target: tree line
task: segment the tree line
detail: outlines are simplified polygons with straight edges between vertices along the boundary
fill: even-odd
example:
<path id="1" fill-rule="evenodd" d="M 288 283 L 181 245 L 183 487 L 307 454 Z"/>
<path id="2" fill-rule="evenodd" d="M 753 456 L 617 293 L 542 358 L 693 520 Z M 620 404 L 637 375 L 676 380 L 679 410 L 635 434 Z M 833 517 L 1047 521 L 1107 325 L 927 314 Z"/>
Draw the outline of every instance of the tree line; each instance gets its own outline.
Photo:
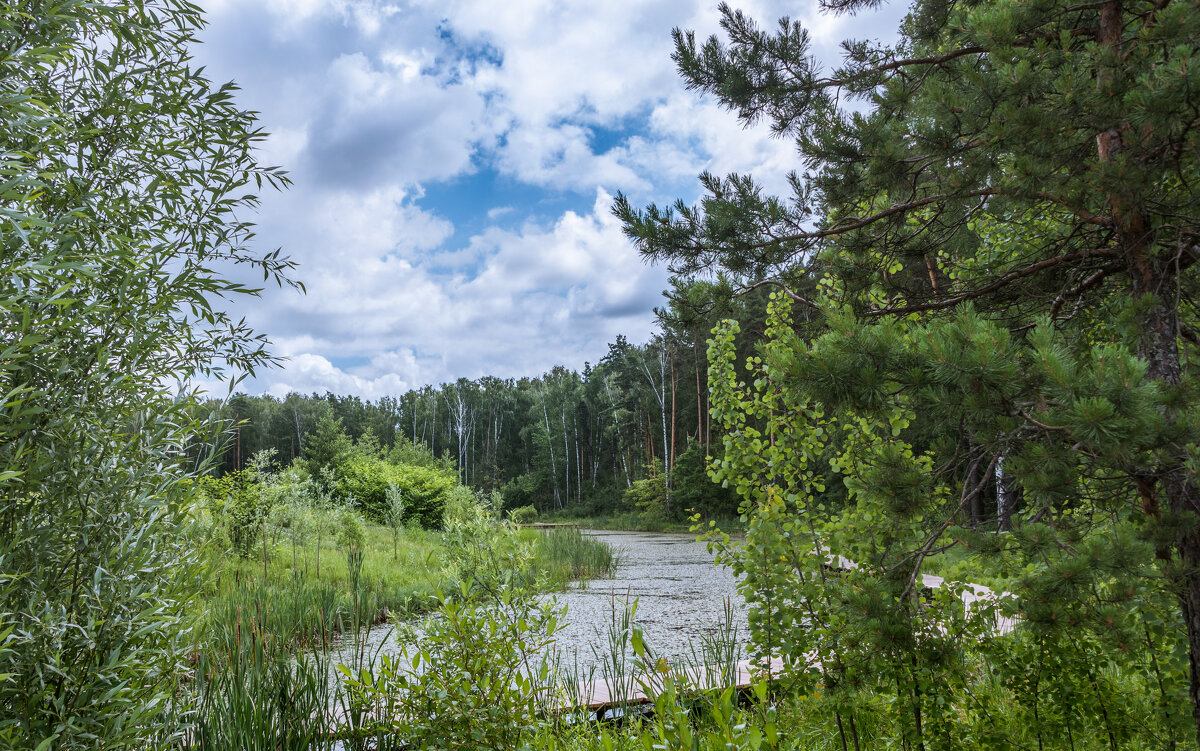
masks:
<path id="1" fill-rule="evenodd" d="M 707 337 L 719 315 L 735 315 L 749 333 L 740 342 L 749 353 L 762 326 L 766 293 L 730 302 L 719 311 L 690 305 L 681 296 L 660 312 L 661 329 L 648 343 L 636 344 L 619 335 L 595 365 L 587 363 L 581 372 L 559 366 L 537 377 L 460 379 L 374 400 L 335 394 L 289 394 L 283 398 L 238 393 L 226 400 L 205 402 L 203 410 L 228 426 L 222 437 L 195 454 L 217 453 L 212 472 L 219 475 L 245 468 L 255 453 L 270 449 L 285 463 L 329 454 L 329 445 L 343 435 L 352 443 L 370 436 L 384 451 L 420 451 L 443 459 L 458 472 L 461 483 L 486 491 L 501 491 L 506 508 L 533 506 L 540 511 L 576 514 L 605 514 L 628 509 L 625 493 L 653 475 L 661 484 L 660 513 L 667 519 L 683 520 L 689 509 L 707 516 L 736 516 L 735 495 L 707 479 L 705 457 L 722 451 L 720 433 L 714 437 L 708 394 Z"/>

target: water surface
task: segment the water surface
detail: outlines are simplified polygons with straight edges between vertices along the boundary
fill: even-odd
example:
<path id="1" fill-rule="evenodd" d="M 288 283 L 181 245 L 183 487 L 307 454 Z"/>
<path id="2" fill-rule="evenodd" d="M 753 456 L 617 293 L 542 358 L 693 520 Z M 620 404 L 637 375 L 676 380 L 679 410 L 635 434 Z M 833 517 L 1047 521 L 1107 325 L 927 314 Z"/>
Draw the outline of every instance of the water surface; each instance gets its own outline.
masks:
<path id="1" fill-rule="evenodd" d="M 592 580 L 555 596 L 568 607 L 566 628 L 558 634 L 559 647 L 567 654 L 577 654 L 581 665 L 591 662 L 593 648 L 607 655 L 608 627 L 614 612 L 622 611 L 627 600 L 637 600 L 636 621 L 641 624 L 647 641 L 658 655 L 669 659 L 689 656 L 693 645 L 699 650 L 701 636 L 719 631 L 725 622 L 727 606 L 740 640 L 744 643 L 747 632 L 745 602 L 736 590 L 736 579 L 728 569 L 715 564 L 705 545 L 690 534 L 600 531 L 587 530 L 585 534 L 604 541 L 613 547 L 618 557 L 618 567 L 613 578 Z"/>
<path id="2" fill-rule="evenodd" d="M 557 646 L 567 664 L 577 661 L 583 671 L 593 664 L 595 655 L 607 656 L 609 623 L 624 610 L 626 601 L 637 600 L 636 618 L 655 654 L 673 661 L 691 656 L 693 645 L 698 653 L 702 636 L 718 632 L 726 624 L 727 607 L 740 642 L 744 644 L 747 632 L 745 602 L 736 590 L 736 579 L 728 569 L 715 564 L 705 545 L 686 533 L 655 533 L 587 530 L 583 533 L 611 544 L 619 561 L 613 578 L 592 580 L 551 596 L 568 607 L 565 628 L 557 634 Z M 390 626 L 373 627 L 365 639 L 367 655 L 399 653 L 400 647 Z M 353 663 L 353 646 L 344 642 L 335 660 Z"/>

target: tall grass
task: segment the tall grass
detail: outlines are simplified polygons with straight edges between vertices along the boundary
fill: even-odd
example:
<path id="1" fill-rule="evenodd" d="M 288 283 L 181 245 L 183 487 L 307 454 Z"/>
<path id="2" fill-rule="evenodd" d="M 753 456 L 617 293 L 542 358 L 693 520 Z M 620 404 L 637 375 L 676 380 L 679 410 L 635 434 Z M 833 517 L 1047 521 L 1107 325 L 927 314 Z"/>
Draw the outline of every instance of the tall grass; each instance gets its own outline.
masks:
<path id="1" fill-rule="evenodd" d="M 393 618 L 423 612 L 436 603 L 431 593 L 444 575 L 443 544 L 434 534 L 408 529 L 396 540 L 385 527 L 367 526 L 364 544 L 352 553 L 340 549 L 333 534 L 298 541 L 285 533 L 250 559 L 225 554 L 213 562 L 194 669 L 183 690 L 195 709 L 183 746 L 196 749 L 310 749 L 380 747 L 381 739 L 367 739 L 379 722 L 372 723 L 368 710 L 340 678 L 339 664 L 357 679 L 372 675 L 380 655 L 368 653 L 366 634 L 373 626 Z M 617 560 L 608 545 L 581 535 L 577 529 L 562 529 L 536 535 L 534 569 L 541 584 L 559 588 L 585 577 L 610 574 Z"/>
<path id="2" fill-rule="evenodd" d="M 311 536 L 296 546 L 285 532 L 276 544 L 268 544 L 264 564 L 261 551 L 249 559 L 230 554 L 214 557 L 207 596 L 202 603 L 204 630 L 220 644 L 230 626 L 246 613 L 262 611 L 256 618 L 260 628 L 294 649 L 307 649 L 348 629 L 351 621 L 375 626 L 394 616 L 420 613 L 431 607 L 433 591 L 441 571 L 440 553 L 442 547 L 435 534 L 419 530 L 405 530 L 396 545 L 389 529 L 368 524 L 360 569 L 355 576 L 345 551 L 340 549 L 333 534 L 318 538 Z"/>
<path id="3" fill-rule="evenodd" d="M 361 592 L 352 593 L 349 609 L 338 608 L 326 598 L 325 607 L 309 617 L 295 617 L 299 611 L 278 608 L 269 590 L 254 591 L 247 586 L 239 602 L 226 601 L 227 609 L 215 614 L 209 628 L 209 647 L 198 654 L 192 684 L 187 689 L 195 708 L 191 721 L 192 730 L 183 739 L 184 748 L 206 751 L 228 751 L 246 749 L 269 751 L 381 748 L 380 738 L 373 738 L 363 729 L 372 725 L 366 709 L 341 681 L 343 672 L 356 676 L 371 675 L 380 656 L 367 648 L 366 632 L 372 627 L 379 604 L 375 596 Z M 296 652 L 297 644 L 307 643 L 311 648 Z M 298 592 L 312 591 L 299 582 Z"/>
<path id="4" fill-rule="evenodd" d="M 194 695 L 196 699 L 193 731 L 184 741 L 186 746 L 200 751 L 259 750 L 319 750 L 331 747 L 336 722 L 332 712 L 338 687 L 328 679 L 329 667 L 322 652 L 296 654 L 252 620 L 237 623 L 222 649 L 201 653 L 195 671 Z"/>
<path id="5" fill-rule="evenodd" d="M 637 600 L 620 600 L 614 597 L 610 604 L 610 617 L 604 639 L 599 646 L 592 645 L 592 661 L 583 668 L 574 654 L 570 665 L 566 665 L 559 651 L 554 667 L 556 685 L 546 709 L 548 715 L 556 715 L 572 724 L 594 720 L 617 719 L 629 716 L 636 705 L 661 694 L 667 681 L 681 694 L 696 698 L 734 687 L 737 683 L 738 663 L 744 658 L 732 601 L 727 600 L 722 621 L 711 632 L 701 635 L 699 643 L 692 642 L 686 654 L 672 662 L 659 657 L 636 621 Z M 583 710 L 587 705 L 597 700 L 601 692 L 607 699 L 608 709 L 595 713 Z"/>
<path id="6" fill-rule="evenodd" d="M 725 597 L 722 620 L 712 631 L 702 634 L 698 651 L 694 641 L 685 660 L 684 676 L 694 686 L 702 686 L 707 690 L 724 689 L 737 685 L 737 666 L 745 657 L 739 637 L 738 624 L 732 600 Z"/>
<path id="7" fill-rule="evenodd" d="M 535 570 L 549 581 L 551 588 L 561 589 L 573 583 L 584 582 L 589 579 L 611 577 L 619 564 L 616 553 L 606 542 L 584 534 L 576 527 L 555 527 L 535 531 L 526 529 L 525 534 L 537 535 L 535 546 Z"/>
<path id="8" fill-rule="evenodd" d="M 343 663 L 357 675 L 373 669 L 376 656 L 367 652 L 365 632 L 392 617 L 421 612 L 432 606 L 434 586 L 441 571 L 441 543 L 433 533 L 407 529 L 396 539 L 385 527 L 367 526 L 362 546 L 354 551 L 342 550 L 334 533 L 338 511 L 318 510 L 326 534 L 298 537 L 283 529 L 277 537 L 269 537 L 249 559 L 229 553 L 212 557 L 207 595 L 198 605 L 202 610 L 194 670 L 181 689 L 181 699 L 195 707 L 182 746 L 200 750 L 265 749 L 324 749 L 361 747 L 362 710 L 343 687 L 336 666 Z"/>

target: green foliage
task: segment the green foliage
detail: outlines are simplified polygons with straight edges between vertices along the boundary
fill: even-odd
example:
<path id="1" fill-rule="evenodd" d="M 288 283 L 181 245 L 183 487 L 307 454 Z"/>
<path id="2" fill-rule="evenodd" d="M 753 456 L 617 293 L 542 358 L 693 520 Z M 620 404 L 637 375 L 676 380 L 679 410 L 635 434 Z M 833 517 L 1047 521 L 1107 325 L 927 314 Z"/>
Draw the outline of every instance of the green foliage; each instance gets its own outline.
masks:
<path id="1" fill-rule="evenodd" d="M 503 507 L 512 509 L 524 507 L 532 507 L 536 510 L 534 502 L 539 493 L 541 483 L 538 477 L 531 473 L 524 473 L 504 484 L 501 490 L 503 501 Z"/>
<path id="2" fill-rule="evenodd" d="M 255 152 L 265 135 L 233 99 L 234 85 L 215 86 L 188 59 L 201 19 L 198 7 L 175 0 L 115 2 L 0 2 L 0 78 L 5 82 L 0 100 L 0 173 L 0 326 L 4 341 L 0 387 L 0 616 L 6 635 L 0 661 L 0 693 L 0 745 L 16 748 L 159 748 L 176 739 L 178 717 L 171 710 L 190 648 L 186 607 L 200 587 L 189 542 L 189 489 L 180 481 L 196 468 L 185 450 L 216 438 L 195 412 L 196 396 L 185 384 L 242 376 L 270 362 L 265 340 L 225 313 L 228 299 L 255 291 L 232 279 L 248 269 L 283 285 L 292 265 L 277 255 L 255 256 L 246 247 L 254 232 L 244 217 L 256 204 L 255 190 L 287 182 L 279 170 L 258 165 Z"/>
<path id="3" fill-rule="evenodd" d="M 539 515 L 535 506 L 528 505 L 513 508 L 509 511 L 508 515 L 511 522 L 517 525 L 534 523 Z"/>
<path id="4" fill-rule="evenodd" d="M 436 457 L 424 443 L 415 443 L 399 435 L 387 454 L 388 461 L 395 465 L 403 465 L 416 466 L 440 470 L 446 473 L 452 473 L 454 469 L 453 463 L 443 458 Z"/>
<path id="5" fill-rule="evenodd" d="M 385 655 L 375 675 L 343 669 L 350 690 L 376 721 L 373 731 L 384 730 L 420 749 L 470 748 L 519 749 L 540 724 L 539 713 L 549 689 L 550 673 L 545 657 L 563 613 L 552 601 L 539 598 L 530 583 L 531 550 L 510 529 L 485 523 L 485 516 L 474 515 L 449 519 L 450 534 L 456 535 L 452 555 L 458 558 L 457 570 L 465 574 L 453 594 L 438 593 L 438 614 L 420 626 L 400 624 L 398 638 L 404 649 L 398 657 Z"/>
<path id="6" fill-rule="evenodd" d="M 400 531 L 403 527 L 405 506 L 403 491 L 394 484 L 389 484 L 386 493 L 386 504 L 383 515 L 385 523 L 393 533 L 393 552 L 395 558 Z"/>
<path id="7" fill-rule="evenodd" d="M 418 466 L 459 475 L 460 481 L 478 491 L 503 490 L 506 509 L 533 504 L 539 511 L 604 517 L 621 509 L 621 494 L 644 474 L 640 459 L 653 454 L 674 468 L 676 451 L 697 442 L 709 450 L 705 429 L 704 340 L 715 314 L 700 315 L 673 307 L 662 336 L 644 346 L 631 345 L 620 336 L 600 365 L 587 365 L 582 373 L 557 367 L 537 378 L 460 380 L 370 402 L 351 396 L 290 394 L 286 397 L 236 395 L 226 403 L 205 406 L 237 427 L 239 452 L 229 448 L 220 459 L 222 472 L 239 470 L 242 456 L 273 447 L 281 458 L 295 457 L 322 484 L 325 471 L 336 473 L 352 455 L 400 466 Z M 755 297 L 746 305 L 720 306 L 722 312 L 732 309 L 756 326 L 765 304 Z M 683 520 L 680 507 L 671 515 L 674 522 Z M 650 433 L 639 427 L 650 422 L 656 427 Z"/>
<path id="8" fill-rule="evenodd" d="M 448 498 L 458 485 L 457 477 L 438 468 L 407 465 L 395 465 L 385 460 L 358 455 L 351 457 L 338 466 L 335 487 L 338 494 L 350 500 L 373 520 L 384 520 L 389 506 L 388 495 L 392 487 L 404 497 L 405 519 L 414 521 L 426 529 L 440 529 Z"/>
<path id="9" fill-rule="evenodd" d="M 1011 388 L 1017 366 L 1029 377 L 1069 372 L 1046 405 L 1074 398 L 1091 405 L 1098 393 L 1129 410 L 1126 421 L 1148 412 L 1136 361 L 1116 350 L 1070 358 L 1057 335 L 1039 329 L 1028 348 L 1004 348 L 1004 334 L 967 312 L 910 338 L 884 325 L 856 332 L 857 346 L 849 347 L 838 329 L 810 345 L 801 344 L 788 327 L 789 301 L 781 296 L 772 307 L 766 343 L 748 364 L 749 383 L 737 378 L 729 326 L 716 331 L 712 355 L 713 410 L 726 431 L 724 459 L 713 466 L 713 477 L 735 486 L 744 499 L 748 530 L 741 546 L 717 539 L 722 556 L 738 573 L 749 604 L 754 652 L 782 658 L 811 718 L 823 717 L 848 743 L 857 739 L 867 715 L 891 718 L 874 733 L 898 743 L 936 742 L 939 748 L 1024 742 L 1048 744 L 1133 737 L 1134 729 L 1170 740 L 1185 737 L 1186 669 L 1179 657 L 1182 634 L 1170 615 L 1169 591 L 1150 585 L 1153 555 L 1122 508 L 1090 488 L 1068 446 L 1053 453 L 1033 442 L 1011 450 L 1007 462 L 1024 480 L 1024 503 L 1059 509 L 1054 530 L 1029 518 L 1001 538 L 971 525 L 965 515 L 971 486 L 952 492 L 930 449 L 913 445 L 922 428 L 914 404 L 964 412 L 954 423 L 993 417 L 970 417 L 972 396 L 951 397 L 940 389 L 961 379 L 965 392 Z M 832 403 L 824 384 L 844 390 L 851 385 L 837 377 L 827 382 L 836 351 L 842 359 L 863 351 L 909 363 L 903 380 L 877 386 L 861 383 L 832 418 L 803 397 L 816 392 Z M 969 577 L 985 572 L 1017 596 L 963 603 L 964 585 L 924 586 L 922 568 L 956 541 L 969 546 L 972 565 L 954 564 Z M 1097 456 L 1138 450 L 1136 433 L 1112 442 L 1099 430 L 1087 449 Z M 848 492 L 848 505 L 826 505 L 824 463 L 840 474 Z M 1022 619 L 1013 635 L 999 633 L 997 617 L 1020 609 Z M 1026 721 L 998 726 L 992 717 L 1029 711 Z M 1062 425 L 1075 410 L 1066 403 L 1052 421 Z M 989 343 L 991 350 L 963 351 L 969 342 Z M 955 368 L 939 378 L 932 374 L 951 361 Z M 1141 627 L 1147 618 L 1159 625 L 1153 633 Z M 1116 706 L 1109 698 L 1118 689 L 1125 698 Z M 980 683 L 980 664 L 987 664 L 988 681 Z M 896 387 L 920 383 L 921 392 Z M 842 363 L 849 373 L 864 366 Z"/>
<path id="10" fill-rule="evenodd" d="M 1200 99 L 1187 78 L 1200 59 L 1200 16 L 1181 6 L 1164 15 L 1150 2 L 949 3 L 915 2 L 894 45 L 846 42 L 841 64 L 827 71 L 811 57 L 809 29 L 790 19 L 768 28 L 722 5 L 723 39 L 676 32 L 676 61 L 689 85 L 714 96 L 747 123 L 763 120 L 796 146 L 802 168 L 790 176 L 788 197 L 769 197 L 749 175 L 704 176 L 701 202 L 635 210 L 623 196 L 613 208 L 644 255 L 733 290 L 775 287 L 764 343 L 741 367 L 734 324 L 718 326 L 710 352 L 712 414 L 727 435 L 713 477 L 740 493 L 747 526 L 746 545 L 722 553 L 743 575 L 758 654 L 781 654 L 814 716 L 823 716 L 843 749 L 863 741 L 907 747 L 1120 746 L 1138 731 L 1158 747 L 1175 747 L 1191 700 L 1190 746 L 1200 729 L 1200 629 L 1200 486 L 1191 470 L 1199 427 L 1195 384 L 1200 186 Z M 964 605 L 964 584 L 927 584 L 928 566 L 992 584 L 999 594 Z M 857 12 L 873 2 L 829 2 L 835 12 Z M 869 99 L 867 110 L 849 113 L 845 100 Z"/>
<path id="11" fill-rule="evenodd" d="M 229 473 L 219 478 L 204 476 L 198 479 L 198 487 L 204 495 L 207 507 L 219 526 L 219 530 L 234 552 L 244 557 L 254 556 L 256 542 L 260 542 L 261 527 L 271 511 L 270 498 L 264 495 L 255 473 L 249 469 Z"/>
<path id="12" fill-rule="evenodd" d="M 349 630 L 355 621 L 372 624 L 388 618 L 388 614 L 411 614 L 426 611 L 441 564 L 442 546 L 435 536 L 419 530 L 405 529 L 396 546 L 390 530 L 367 523 L 362 548 L 362 565 L 356 582 L 347 551 L 336 543 L 342 509 L 313 510 L 312 523 L 326 529 L 321 538 L 314 534 L 298 542 L 294 555 L 271 555 L 265 574 L 260 561 L 225 555 L 218 550 L 211 564 L 210 587 L 193 608 L 204 620 L 203 640 L 223 644 L 227 641 L 226 635 L 253 615 L 259 628 L 276 640 L 293 647 L 312 646 Z"/>
<path id="13" fill-rule="evenodd" d="M 321 478 L 323 471 L 336 472 L 353 457 L 371 460 L 360 452 L 355 452 L 353 443 L 345 431 L 340 420 L 329 416 L 320 419 L 314 431 L 305 442 L 303 451 L 304 465 L 311 476 Z"/>
<path id="14" fill-rule="evenodd" d="M 678 456 L 672 474 L 672 502 L 675 508 L 699 513 L 706 518 L 719 517 L 730 518 L 738 515 L 739 498 L 733 491 L 713 481 L 708 474 L 708 461 L 701 441 L 692 441 L 685 452 Z M 719 462 L 720 447 L 713 447 Z"/>
<path id="15" fill-rule="evenodd" d="M 645 478 L 634 482 L 624 495 L 624 501 L 627 507 L 637 509 L 646 525 L 650 528 L 660 527 L 668 518 L 668 493 L 662 463 L 656 460 L 647 465 Z"/>

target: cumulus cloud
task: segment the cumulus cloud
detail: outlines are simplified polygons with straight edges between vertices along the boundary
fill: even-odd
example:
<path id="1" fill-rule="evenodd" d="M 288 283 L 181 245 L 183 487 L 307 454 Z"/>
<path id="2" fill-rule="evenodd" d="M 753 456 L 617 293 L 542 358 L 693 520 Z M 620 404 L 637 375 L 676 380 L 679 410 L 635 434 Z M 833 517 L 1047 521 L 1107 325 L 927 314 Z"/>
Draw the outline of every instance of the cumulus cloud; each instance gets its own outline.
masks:
<path id="1" fill-rule="evenodd" d="M 387 372 L 375 377 L 361 376 L 345 372 L 320 355 L 305 353 L 290 360 L 285 374 L 266 388 L 265 392 L 281 398 L 290 393 L 322 393 L 329 391 L 338 394 L 351 394 L 374 400 L 384 396 L 400 394 L 420 383 L 415 380 L 407 380 L 397 373 Z"/>
<path id="2" fill-rule="evenodd" d="M 210 23 L 196 57 L 217 80 L 236 79 L 245 89 L 239 96 L 273 135 L 262 150 L 263 161 L 289 168 L 295 186 L 285 194 L 265 196 L 257 234 L 263 249 L 281 247 L 300 263 L 308 295 L 273 289 L 238 312 L 273 339 L 288 364 L 246 385 L 251 391 L 332 391 L 375 398 L 432 382 L 489 374 L 514 377 L 598 359 L 619 332 L 636 341 L 650 336 L 666 273 L 643 264 L 608 210 L 617 189 L 640 201 L 696 198 L 700 170 L 753 172 L 777 191 L 796 162 L 792 146 L 757 127 L 748 130 L 731 114 L 683 87 L 670 60 L 672 27 L 693 28 L 701 38 L 718 30 L 714 0 L 631 0 L 617 5 L 581 0 L 215 0 L 207 4 Z M 857 18 L 820 15 L 814 0 L 798 8 L 781 0 L 749 0 L 738 5 L 766 23 L 790 11 L 812 27 L 816 52 L 832 59 L 843 36 L 888 36 L 903 9 Z M 490 188 L 466 176 L 498 175 Z"/>
<path id="3" fill-rule="evenodd" d="M 338 57 L 329 65 L 323 96 L 308 127 L 308 157 L 313 178 L 326 184 L 369 187 L 398 182 L 411 184 L 450 178 L 469 169 L 476 142 L 484 135 L 482 95 L 459 83 L 447 83 L 442 76 L 413 71 L 418 64 L 406 59 L 387 58 L 380 64 L 358 52 Z"/>
<path id="4" fill-rule="evenodd" d="M 486 375 L 509 377 L 540 373 L 562 362 L 576 367 L 603 354 L 605 344 L 621 332 L 636 340 L 650 336 L 652 325 L 650 313 L 666 283 L 663 271 L 643 265 L 608 209 L 612 196 L 598 190 L 589 213 L 568 212 L 550 225 L 528 223 L 516 230 L 491 229 L 471 238 L 459 264 L 449 264 L 436 255 L 417 260 L 346 255 L 342 267 L 329 266 L 311 280 L 307 296 L 288 296 L 271 307 L 269 319 L 274 321 L 282 354 L 291 358 L 283 373 L 262 379 L 267 391 L 349 389 L 353 393 L 382 395 L 385 388 L 404 389 L 427 382 Z M 355 357 L 370 356 L 367 364 L 339 369 L 336 360 Z"/>

